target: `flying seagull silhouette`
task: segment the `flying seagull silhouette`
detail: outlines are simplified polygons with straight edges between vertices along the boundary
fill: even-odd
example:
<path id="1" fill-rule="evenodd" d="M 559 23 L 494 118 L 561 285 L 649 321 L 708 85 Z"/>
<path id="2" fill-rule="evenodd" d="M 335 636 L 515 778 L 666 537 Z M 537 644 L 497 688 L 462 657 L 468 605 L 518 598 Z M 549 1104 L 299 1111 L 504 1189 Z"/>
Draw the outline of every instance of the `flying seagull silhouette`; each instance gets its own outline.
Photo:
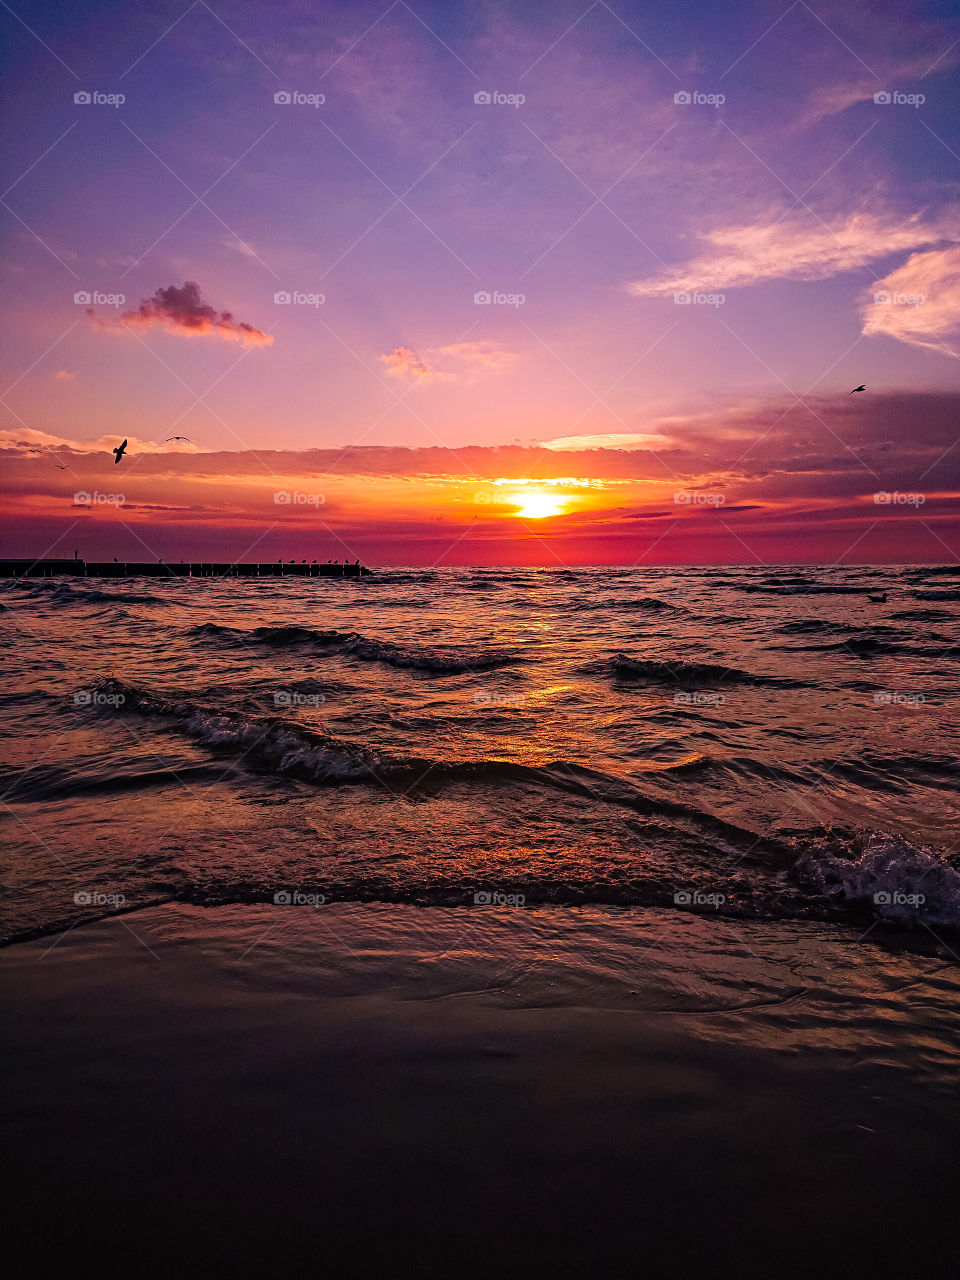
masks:
<path id="1" fill-rule="evenodd" d="M 864 384 L 860 385 L 847 394 L 853 394 L 857 392 L 862 392 L 866 389 Z"/>
<path id="2" fill-rule="evenodd" d="M 127 439 L 124 439 L 120 446 L 114 449 L 113 452 L 115 455 L 115 465 L 119 463 L 124 454 L 128 443 Z"/>
<path id="3" fill-rule="evenodd" d="M 169 442 L 178 441 L 189 442 L 193 443 L 189 438 L 181 436 L 174 436 L 167 439 L 163 441 L 164 443 Z"/>
<path id="4" fill-rule="evenodd" d="M 68 467 L 64 465 L 56 464 L 54 464 L 58 470 L 64 470 L 68 469 Z"/>

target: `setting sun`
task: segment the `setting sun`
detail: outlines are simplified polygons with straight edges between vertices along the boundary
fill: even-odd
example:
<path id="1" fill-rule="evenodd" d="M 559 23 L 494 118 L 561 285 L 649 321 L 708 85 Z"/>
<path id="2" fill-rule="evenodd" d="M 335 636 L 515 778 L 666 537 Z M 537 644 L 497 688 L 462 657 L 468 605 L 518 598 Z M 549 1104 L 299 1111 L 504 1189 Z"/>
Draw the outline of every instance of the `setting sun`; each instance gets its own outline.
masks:
<path id="1" fill-rule="evenodd" d="M 516 516 L 531 519 L 538 519 L 561 514 L 564 508 L 561 502 L 552 494 L 541 492 L 531 492 L 516 500 L 521 504 L 515 514 Z"/>

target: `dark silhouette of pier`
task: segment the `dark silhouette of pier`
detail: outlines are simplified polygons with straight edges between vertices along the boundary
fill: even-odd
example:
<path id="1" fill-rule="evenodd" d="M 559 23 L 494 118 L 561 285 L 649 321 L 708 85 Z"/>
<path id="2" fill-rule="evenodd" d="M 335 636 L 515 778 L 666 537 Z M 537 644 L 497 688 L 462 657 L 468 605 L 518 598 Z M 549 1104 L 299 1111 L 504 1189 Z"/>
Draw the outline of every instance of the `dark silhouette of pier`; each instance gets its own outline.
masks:
<path id="1" fill-rule="evenodd" d="M 368 575 L 371 571 L 359 563 L 254 562 L 244 563 L 194 561 L 188 562 L 163 562 L 86 561 L 78 559 L 8 559 L 0 559 L 0 578 L 57 576 L 115 578 L 140 577 L 193 577 L 214 578 L 283 577 L 287 576 L 332 578 L 357 577 Z"/>

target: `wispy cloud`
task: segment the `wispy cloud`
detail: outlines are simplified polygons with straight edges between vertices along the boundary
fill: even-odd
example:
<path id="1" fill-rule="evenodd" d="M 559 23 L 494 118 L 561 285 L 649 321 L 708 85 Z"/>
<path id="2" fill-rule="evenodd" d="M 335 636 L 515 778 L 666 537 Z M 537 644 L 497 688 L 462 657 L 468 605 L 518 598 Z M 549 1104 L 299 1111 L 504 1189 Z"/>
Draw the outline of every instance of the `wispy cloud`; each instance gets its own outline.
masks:
<path id="1" fill-rule="evenodd" d="M 954 239 L 960 224 L 960 215 L 954 210 L 934 222 L 925 222 L 920 214 L 900 219 L 860 211 L 828 223 L 819 221 L 807 212 L 781 219 L 771 214 L 745 225 L 715 228 L 702 234 L 707 249 L 683 266 L 650 279 L 633 282 L 628 287 L 633 296 L 663 296 L 671 293 L 738 288 L 776 279 L 820 280 L 857 269 L 884 257 Z"/>
<path id="2" fill-rule="evenodd" d="M 875 283 L 863 305 L 864 335 L 889 335 L 909 344 L 957 354 L 947 344 L 960 336 L 960 244 L 945 249 L 914 254 L 900 267 Z"/>

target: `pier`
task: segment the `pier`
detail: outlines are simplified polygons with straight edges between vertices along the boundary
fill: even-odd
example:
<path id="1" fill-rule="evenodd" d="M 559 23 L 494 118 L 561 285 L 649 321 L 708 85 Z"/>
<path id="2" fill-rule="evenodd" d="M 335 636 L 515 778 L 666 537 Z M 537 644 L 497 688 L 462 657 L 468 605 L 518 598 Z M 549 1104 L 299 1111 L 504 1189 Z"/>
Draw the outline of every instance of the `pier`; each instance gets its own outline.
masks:
<path id="1" fill-rule="evenodd" d="M 72 577 L 118 578 L 139 577 L 245 578 L 294 576 L 298 577 L 353 578 L 368 575 L 371 571 L 361 564 L 259 562 L 163 562 L 86 561 L 79 559 L 7 559 L 0 559 L 0 578 L 67 576 Z"/>

